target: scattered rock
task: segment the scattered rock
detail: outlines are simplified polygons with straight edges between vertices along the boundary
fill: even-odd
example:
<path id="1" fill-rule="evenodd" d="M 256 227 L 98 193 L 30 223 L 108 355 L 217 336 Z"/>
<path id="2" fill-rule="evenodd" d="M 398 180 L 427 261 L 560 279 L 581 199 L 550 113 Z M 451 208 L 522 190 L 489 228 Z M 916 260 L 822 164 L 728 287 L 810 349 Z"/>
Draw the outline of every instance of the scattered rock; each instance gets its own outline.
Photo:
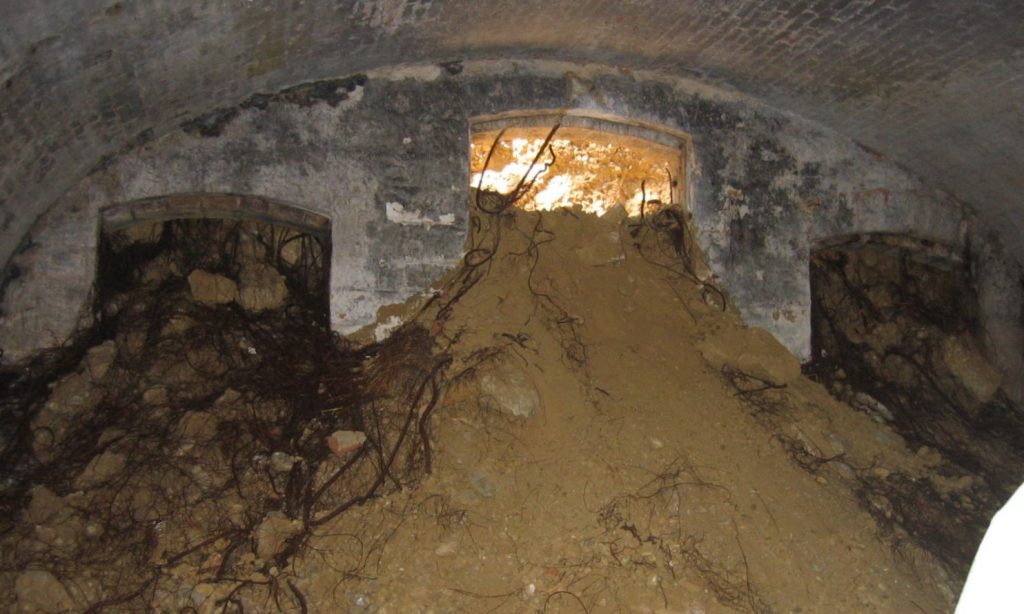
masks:
<path id="1" fill-rule="evenodd" d="M 178 424 L 178 433 L 181 438 L 187 442 L 200 443 L 211 441 L 216 435 L 216 429 L 219 422 L 215 416 L 207 412 L 197 411 L 188 411 L 181 419 Z"/>
<path id="2" fill-rule="evenodd" d="M 357 431 L 350 431 L 338 430 L 327 437 L 327 444 L 332 453 L 336 455 L 341 456 L 357 451 L 366 441 L 366 437 L 364 433 Z"/>
<path id="3" fill-rule="evenodd" d="M 766 330 L 758 328 L 735 328 L 721 331 L 698 345 L 698 349 L 709 364 L 716 369 L 728 366 L 739 371 L 777 386 L 785 385 L 797 379 L 801 373 L 799 361 Z"/>
<path id="4" fill-rule="evenodd" d="M 247 515 L 248 508 L 242 503 L 236 501 L 228 504 L 225 511 L 225 516 L 234 527 L 239 528 L 248 526 L 249 521 Z"/>
<path id="5" fill-rule="evenodd" d="M 234 404 L 241 399 L 241 394 L 237 391 L 227 387 L 215 402 L 215 406 L 221 406 Z"/>
<path id="6" fill-rule="evenodd" d="M 965 343 L 962 339 L 950 336 L 943 339 L 942 348 L 942 359 L 947 368 L 971 396 L 973 401 L 979 405 L 983 405 L 990 401 L 1002 383 L 1003 377 L 1002 373 L 991 365 L 971 343 Z"/>
<path id="7" fill-rule="evenodd" d="M 59 552 L 65 556 L 72 553 L 77 549 L 80 536 L 85 531 L 80 518 L 72 517 L 62 522 L 54 522 L 50 524 L 40 524 L 35 526 L 35 538 L 55 553 Z"/>
<path id="8" fill-rule="evenodd" d="M 863 392 L 857 392 L 851 401 L 852 405 L 871 414 L 878 420 L 888 422 L 893 422 L 895 418 L 891 411 L 882 403 L 868 394 Z"/>
<path id="9" fill-rule="evenodd" d="M 235 589 L 233 583 L 214 583 L 202 582 L 192 587 L 191 600 L 201 613 L 212 613 L 217 611 L 222 604 L 230 595 Z"/>
<path id="10" fill-rule="evenodd" d="M 935 467 L 941 464 L 943 460 L 942 455 L 936 449 L 926 446 L 922 446 L 917 450 L 916 455 L 927 467 Z"/>
<path id="11" fill-rule="evenodd" d="M 151 244 L 156 243 L 160 240 L 163 230 L 163 222 L 156 222 L 148 223 L 144 222 L 131 225 L 120 230 L 120 233 L 129 244 Z"/>
<path id="12" fill-rule="evenodd" d="M 977 480 L 969 475 L 965 475 L 957 477 L 948 477 L 933 473 L 928 475 L 929 479 L 937 492 L 941 495 L 947 496 L 951 494 L 957 494 L 969 490 L 976 484 Z"/>
<path id="13" fill-rule="evenodd" d="M 165 254 L 161 255 L 144 265 L 140 273 L 140 282 L 144 285 L 154 286 L 158 285 L 171 276 L 178 276 L 180 273 L 176 263 Z"/>
<path id="14" fill-rule="evenodd" d="M 901 448 L 905 447 L 906 443 L 903 437 L 887 426 L 879 425 L 879 426 L 874 435 L 876 441 L 886 446 Z"/>
<path id="15" fill-rule="evenodd" d="M 919 378 L 920 374 L 915 366 L 908 359 L 896 354 L 889 354 L 882 359 L 880 371 L 883 377 L 883 381 L 887 380 L 905 387 L 912 388 L 920 386 Z M 869 363 L 873 361 L 868 358 Z"/>
<path id="16" fill-rule="evenodd" d="M 191 317 L 183 314 L 175 314 L 168 318 L 165 325 L 161 331 L 161 337 L 172 337 L 180 335 L 186 332 L 194 326 L 195 322 Z"/>
<path id="17" fill-rule="evenodd" d="M 228 303 L 238 298 L 238 287 L 234 281 L 224 276 L 197 269 L 191 272 L 188 277 L 188 281 L 191 295 L 194 300 L 202 304 L 213 305 Z"/>
<path id="18" fill-rule="evenodd" d="M 439 545 L 434 551 L 436 556 L 441 557 L 449 556 L 455 553 L 457 549 L 457 542 L 453 541 L 448 541 Z"/>
<path id="19" fill-rule="evenodd" d="M 188 471 L 194 482 L 194 486 L 198 486 L 198 490 L 194 490 L 190 489 L 189 493 L 197 498 L 202 496 L 202 491 L 221 488 L 228 482 L 230 476 L 222 465 L 213 465 L 206 467 L 196 464 L 190 467 Z"/>
<path id="20" fill-rule="evenodd" d="M 51 460 L 54 452 L 63 442 L 74 418 L 92 410 L 101 397 L 102 391 L 93 385 L 92 377 L 85 371 L 73 373 L 60 380 L 54 387 L 49 400 L 42 407 L 32 421 L 31 426 L 33 433 L 33 451 L 39 461 L 44 462 Z"/>
<path id="21" fill-rule="evenodd" d="M 294 267 L 300 263 L 304 252 L 301 240 L 288 240 L 281 246 L 280 253 L 281 260 L 289 266 Z"/>
<path id="22" fill-rule="evenodd" d="M 824 435 L 831 451 L 831 455 L 835 456 L 844 455 L 847 451 L 847 446 L 841 437 L 834 433 L 826 432 L 822 434 Z"/>
<path id="23" fill-rule="evenodd" d="M 75 487 L 81 489 L 87 489 L 103 483 L 113 478 L 122 472 L 126 464 L 126 456 L 115 452 L 107 451 L 93 458 L 76 480 Z"/>
<path id="24" fill-rule="evenodd" d="M 165 405 L 168 401 L 168 389 L 164 386 L 155 386 L 146 390 L 143 394 L 143 400 L 147 405 L 156 406 Z"/>
<path id="25" fill-rule="evenodd" d="M 65 500 L 44 486 L 39 485 L 33 487 L 30 491 L 30 503 L 23 513 L 22 521 L 32 524 L 42 524 L 60 517 L 67 509 Z"/>
<path id="26" fill-rule="evenodd" d="M 468 476 L 471 488 L 478 496 L 486 498 L 494 497 L 496 493 L 496 487 L 490 479 L 480 471 L 473 471 Z"/>
<path id="27" fill-rule="evenodd" d="M 530 376 L 525 370 L 509 361 L 502 361 L 488 367 L 480 376 L 479 381 L 481 406 L 487 410 L 496 411 L 519 417 L 529 417 L 535 414 L 540 405 L 539 395 Z"/>
<path id="28" fill-rule="evenodd" d="M 840 461 L 836 461 L 830 464 L 843 479 L 850 480 L 854 480 L 857 476 L 855 471 L 846 463 Z"/>
<path id="29" fill-rule="evenodd" d="M 270 561 L 278 554 L 284 551 L 287 541 L 302 532 L 302 523 L 288 518 L 281 512 L 269 512 L 256 530 L 256 553 L 259 558 L 265 561 Z"/>
<path id="30" fill-rule="evenodd" d="M 871 494 L 866 497 L 870 505 L 882 513 L 887 518 L 892 518 L 894 511 L 891 501 L 887 498 L 878 494 Z"/>
<path id="31" fill-rule="evenodd" d="M 94 381 L 101 379 L 106 375 L 117 355 L 117 346 L 114 340 L 109 340 L 92 348 L 87 352 L 84 360 L 87 371 Z"/>
<path id="32" fill-rule="evenodd" d="M 160 357 L 151 363 L 149 370 L 145 373 L 144 381 L 156 385 L 163 385 L 168 384 L 173 386 L 179 395 L 196 396 L 210 393 L 206 390 L 198 391 L 193 389 L 214 383 L 207 379 L 207 375 L 196 370 L 190 362 L 191 356 L 186 359 L 179 355 L 170 355 Z"/>
<path id="33" fill-rule="evenodd" d="M 239 302 L 244 309 L 253 313 L 271 309 L 276 309 L 283 306 L 288 296 L 288 291 L 284 276 L 273 267 L 266 264 L 244 266 L 239 276 L 240 280 L 238 295 Z"/>
<path id="34" fill-rule="evenodd" d="M 203 348 L 193 348 L 186 351 L 184 364 L 188 366 L 190 370 L 200 375 L 200 379 L 207 379 L 213 376 L 219 375 L 226 371 L 228 367 L 225 363 L 223 355 L 215 349 L 207 347 Z"/>
<path id="35" fill-rule="evenodd" d="M 90 378 L 85 374 L 76 373 L 62 379 L 54 388 L 47 405 L 63 408 L 70 411 L 84 411 L 90 409 L 99 398 L 99 391 L 94 387 Z"/>
<path id="36" fill-rule="evenodd" d="M 17 577 L 15 588 L 19 612 L 38 612 L 51 613 L 66 612 L 72 610 L 75 604 L 67 590 L 59 580 L 50 571 L 40 570 L 30 570 L 22 573 Z"/>
<path id="37" fill-rule="evenodd" d="M 273 472 L 281 474 L 287 473 L 291 471 L 293 467 L 301 458 L 278 451 L 272 453 L 270 457 L 270 467 Z"/>
<path id="38" fill-rule="evenodd" d="M 132 330 L 123 334 L 119 334 L 116 338 L 116 342 L 118 347 L 119 353 L 125 356 L 131 357 L 139 354 L 145 346 L 146 340 L 146 335 L 145 331 L 139 330 Z"/>
<path id="39" fill-rule="evenodd" d="M 880 355 L 884 355 L 889 348 L 905 346 L 904 337 L 905 329 L 900 322 L 888 321 L 886 322 L 876 322 L 871 329 L 869 334 L 864 337 L 864 341 L 871 347 L 874 352 Z"/>
<path id="40" fill-rule="evenodd" d="M 200 567 L 200 572 L 206 574 L 214 573 L 219 569 L 220 569 L 223 563 L 223 555 L 218 552 L 214 552 L 206 557 Z"/>

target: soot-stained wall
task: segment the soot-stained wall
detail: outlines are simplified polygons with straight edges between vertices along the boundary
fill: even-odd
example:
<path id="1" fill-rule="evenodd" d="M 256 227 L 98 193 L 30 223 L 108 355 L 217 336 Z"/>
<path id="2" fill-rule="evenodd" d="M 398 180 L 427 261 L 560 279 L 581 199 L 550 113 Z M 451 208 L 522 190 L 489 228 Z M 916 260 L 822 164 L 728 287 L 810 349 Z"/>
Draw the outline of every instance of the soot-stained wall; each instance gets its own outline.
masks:
<path id="1" fill-rule="evenodd" d="M 694 82 L 590 66 L 504 61 L 401 67 L 297 86 L 277 93 L 258 95 L 185 121 L 176 132 L 138 145 L 106 161 L 55 203 L 37 223 L 8 268 L 0 318 L 0 343 L 10 360 L 66 337 L 87 305 L 94 274 L 99 210 L 108 205 L 168 194 L 199 192 L 255 194 L 313 211 L 332 219 L 331 322 L 337 331 L 350 332 L 373 321 L 378 306 L 404 300 L 437 279 L 460 259 L 467 225 L 468 127 L 471 117 L 516 110 L 569 109 L 612 115 L 683 131 L 691 135 L 693 163 L 689 206 L 711 269 L 750 324 L 767 328 L 803 359 L 810 351 L 809 251 L 815 241 L 831 236 L 863 232 L 898 232 L 964 249 L 975 236 L 969 212 L 950 196 L 933 189 L 884 158 L 822 128 L 735 94 Z M 999 320 L 1002 338 L 1019 334 L 1019 288 L 1012 290 L 1017 269 L 986 236 L 982 284 L 1002 289 L 981 312 Z M 1020 350 L 992 350 L 1009 369 Z"/>

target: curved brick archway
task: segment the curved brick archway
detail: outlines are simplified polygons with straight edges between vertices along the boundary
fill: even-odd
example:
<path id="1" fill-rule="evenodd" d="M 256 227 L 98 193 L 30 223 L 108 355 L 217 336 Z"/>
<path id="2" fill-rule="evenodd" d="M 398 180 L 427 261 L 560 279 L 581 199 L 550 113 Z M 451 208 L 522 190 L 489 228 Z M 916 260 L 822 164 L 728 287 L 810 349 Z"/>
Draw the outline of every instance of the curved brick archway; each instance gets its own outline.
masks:
<path id="1" fill-rule="evenodd" d="M 301 207 L 254 195 L 205 193 L 186 193 L 147 198 L 103 207 L 99 210 L 100 222 L 103 230 L 114 230 L 137 223 L 165 221 L 176 219 L 198 218 L 254 220 L 291 227 L 325 239 L 330 240 L 331 219 Z"/>

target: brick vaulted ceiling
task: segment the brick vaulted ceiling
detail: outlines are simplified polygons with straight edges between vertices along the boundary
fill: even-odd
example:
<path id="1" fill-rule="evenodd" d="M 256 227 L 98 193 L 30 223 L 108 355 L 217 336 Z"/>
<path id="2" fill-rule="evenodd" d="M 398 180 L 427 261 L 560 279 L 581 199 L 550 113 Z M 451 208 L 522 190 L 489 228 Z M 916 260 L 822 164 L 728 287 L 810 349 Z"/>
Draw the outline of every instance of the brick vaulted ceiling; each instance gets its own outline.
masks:
<path id="1" fill-rule="evenodd" d="M 0 0 L 0 263 L 44 208 L 106 155 L 119 150 L 145 129 L 159 135 L 193 114 L 237 102 L 253 92 L 273 90 L 302 81 L 348 74 L 390 64 L 496 58 L 536 58 L 599 63 L 702 79 L 749 94 L 773 106 L 822 123 L 886 155 L 972 205 L 991 228 L 998 228 L 1019 260 L 1024 256 L 1024 198 L 1024 1 L 1007 0 L 279 0 Z"/>

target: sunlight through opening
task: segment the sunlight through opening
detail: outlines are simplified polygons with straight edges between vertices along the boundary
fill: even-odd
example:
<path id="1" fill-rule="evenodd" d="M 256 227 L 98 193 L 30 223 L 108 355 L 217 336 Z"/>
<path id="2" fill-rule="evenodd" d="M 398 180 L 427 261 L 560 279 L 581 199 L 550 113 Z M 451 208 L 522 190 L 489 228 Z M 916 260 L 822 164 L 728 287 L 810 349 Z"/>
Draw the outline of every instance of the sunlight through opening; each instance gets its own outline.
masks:
<path id="1" fill-rule="evenodd" d="M 521 184 L 528 187 L 516 204 L 526 210 L 550 210 L 562 207 L 578 207 L 587 212 L 601 215 L 620 203 L 631 216 L 641 214 L 641 208 L 649 212 L 668 204 L 682 204 L 683 146 L 675 147 L 634 136 L 590 128 L 559 126 L 545 148 L 544 144 L 553 126 L 531 126 L 475 131 L 471 140 L 471 188 L 510 194 Z"/>

